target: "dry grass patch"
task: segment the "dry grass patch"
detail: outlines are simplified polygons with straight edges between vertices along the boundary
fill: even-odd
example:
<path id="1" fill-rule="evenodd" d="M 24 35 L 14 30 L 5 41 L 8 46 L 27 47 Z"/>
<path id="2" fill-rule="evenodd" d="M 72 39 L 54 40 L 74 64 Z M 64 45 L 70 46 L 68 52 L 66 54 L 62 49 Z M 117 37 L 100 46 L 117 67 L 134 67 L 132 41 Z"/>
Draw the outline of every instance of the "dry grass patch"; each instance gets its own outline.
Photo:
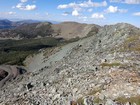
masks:
<path id="1" fill-rule="evenodd" d="M 121 51 L 135 51 L 140 52 L 140 35 L 134 35 L 129 37 L 128 37 L 125 42 L 124 42 L 122 46 Z"/>
<path id="2" fill-rule="evenodd" d="M 116 101 L 121 103 L 124 104 L 127 102 L 131 102 L 131 104 L 136 103 L 138 105 L 140 105 L 140 96 L 136 96 L 134 97 L 127 98 L 123 97 L 120 97 L 116 99 Z"/>
<path id="3" fill-rule="evenodd" d="M 118 62 L 115 62 L 111 63 L 101 63 L 100 66 L 105 67 L 114 67 L 122 65 L 122 64 Z"/>

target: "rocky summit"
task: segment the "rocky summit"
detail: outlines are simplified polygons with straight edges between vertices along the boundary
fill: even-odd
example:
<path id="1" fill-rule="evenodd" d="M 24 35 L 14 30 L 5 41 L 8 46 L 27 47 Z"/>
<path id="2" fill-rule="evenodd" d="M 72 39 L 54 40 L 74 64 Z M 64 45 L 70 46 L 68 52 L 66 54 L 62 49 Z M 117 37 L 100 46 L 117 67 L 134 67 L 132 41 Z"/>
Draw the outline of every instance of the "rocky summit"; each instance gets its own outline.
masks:
<path id="1" fill-rule="evenodd" d="M 4 86 L 1 87 L 0 94 L 0 105 L 140 105 L 140 29 L 133 26 L 129 24 L 123 23 L 119 23 L 114 25 L 106 25 L 102 27 L 98 27 L 98 31 L 95 33 L 94 29 L 92 29 L 87 33 L 87 37 L 80 38 L 78 41 L 55 47 L 48 51 L 47 49 L 42 49 L 37 53 L 32 56 L 28 56 L 24 62 L 27 72 L 21 75 L 16 76 L 16 78 L 5 82 Z M 5 75 L 0 77 L 3 78 L 7 75 L 5 72 L 1 70 L 0 75 L 3 74 Z M 68 23 L 63 23 L 61 27 L 63 27 Z M 57 25 L 53 26 L 57 28 Z M 85 27 L 90 27 L 89 25 Z"/>

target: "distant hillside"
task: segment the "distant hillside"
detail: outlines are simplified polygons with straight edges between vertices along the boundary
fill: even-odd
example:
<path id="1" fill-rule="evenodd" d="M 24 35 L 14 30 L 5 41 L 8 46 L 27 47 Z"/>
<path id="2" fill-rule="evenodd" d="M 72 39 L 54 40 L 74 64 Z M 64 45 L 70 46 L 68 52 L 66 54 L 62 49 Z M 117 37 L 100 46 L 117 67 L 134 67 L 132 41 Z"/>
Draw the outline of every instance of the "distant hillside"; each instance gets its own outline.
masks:
<path id="1" fill-rule="evenodd" d="M 68 40 L 76 38 L 77 39 L 82 38 L 88 36 L 94 35 L 94 34 L 98 33 L 99 29 L 102 28 L 101 26 L 93 24 L 89 24 L 73 22 L 63 22 L 58 24 L 54 24 L 49 22 L 41 22 L 34 20 L 26 20 L 22 21 L 14 22 L 7 20 L 1 20 L 0 23 L 0 28 L 1 26 L 2 30 L 0 30 L 0 38 L 3 39 L 17 39 L 32 38 L 49 37 L 62 38 Z M 129 23 L 128 26 L 135 27 L 131 25 Z M 4 29 L 5 28 L 7 29 Z M 8 29 L 9 28 L 11 29 Z"/>
<path id="2" fill-rule="evenodd" d="M 0 29 L 5 29 L 15 27 L 12 25 L 12 21 L 10 21 L 6 19 L 2 20 L 0 20 Z"/>
<path id="3" fill-rule="evenodd" d="M 25 24 L 38 23 L 41 21 L 33 20 L 29 20 L 15 21 L 11 21 L 7 19 L 3 19 L 1 20 L 0 21 L 0 29 L 9 29 L 14 28 L 21 25 Z"/>
<path id="4" fill-rule="evenodd" d="M 22 21 L 13 22 L 18 26 L 25 24 L 40 23 L 42 21 L 34 20 L 20 20 Z"/>
<path id="5" fill-rule="evenodd" d="M 33 38 L 50 36 L 54 37 L 67 39 L 80 38 L 85 37 L 91 33 L 88 33 L 92 30 L 95 33 L 97 33 L 100 27 L 100 26 L 92 24 L 83 24 L 75 22 L 65 22 L 58 24 L 53 24 L 49 22 L 42 22 L 30 20 L 26 20 L 26 21 L 13 22 L 13 24 L 11 21 L 11 26 L 13 26 L 16 28 L 12 29 L 8 29 L 0 30 L 0 37 L 3 38 L 7 39 L 16 38 L 20 38 L 18 39 L 25 38 Z"/>
<path id="6" fill-rule="evenodd" d="M 8 39 L 12 39 L 19 38 L 17 39 L 30 38 L 35 38 L 40 37 L 51 36 L 53 31 L 51 28 L 51 23 L 46 22 L 44 23 L 32 23 L 28 24 L 30 23 L 25 23 L 20 25 L 13 29 L 8 29 L 0 30 L 0 37 L 3 38 Z M 20 24 L 19 22 L 18 24 Z"/>
<path id="7" fill-rule="evenodd" d="M 62 37 L 66 39 L 69 39 L 79 37 L 79 38 L 87 36 L 88 33 L 93 29 L 94 29 L 94 32 L 97 33 L 100 27 L 100 26 L 92 24 L 83 24 L 75 22 L 62 22 L 64 23 L 57 24 L 53 24 L 52 27 L 54 31 L 54 34 L 53 35 L 57 37 Z"/>

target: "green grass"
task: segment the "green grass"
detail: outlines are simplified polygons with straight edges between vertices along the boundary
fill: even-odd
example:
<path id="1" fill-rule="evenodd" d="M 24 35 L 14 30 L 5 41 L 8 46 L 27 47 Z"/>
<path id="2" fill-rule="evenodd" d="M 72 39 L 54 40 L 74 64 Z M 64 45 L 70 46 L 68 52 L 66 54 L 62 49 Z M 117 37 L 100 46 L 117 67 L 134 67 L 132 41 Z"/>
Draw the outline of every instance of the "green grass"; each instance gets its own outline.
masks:
<path id="1" fill-rule="evenodd" d="M 53 50 L 54 48 L 63 46 L 69 43 L 75 42 L 81 39 L 85 39 L 84 38 L 80 38 L 78 37 L 68 40 L 61 39 L 57 39 L 52 37 L 46 37 L 44 38 L 40 38 L 36 39 L 32 38 L 28 39 L 27 38 L 20 40 L 0 40 L 0 64 L 4 64 L 17 65 L 23 65 L 23 62 L 26 58 L 28 56 L 38 52 L 38 50 L 42 49 L 42 48 Z"/>
<path id="2" fill-rule="evenodd" d="M 57 45 L 58 41 L 58 40 L 54 38 L 49 37 L 47 38 L 34 39 L 30 39 L 16 40 L 4 40 L 0 41 L 0 50 L 7 50 L 5 49 L 9 50 L 7 49 L 12 50 L 26 50 L 27 51 L 28 50 L 39 49 L 39 47 L 42 48 L 44 46 L 53 46 Z"/>
<path id="3" fill-rule="evenodd" d="M 4 64 L 19 65 L 23 65 L 23 62 L 27 56 L 35 53 L 38 52 L 39 49 L 46 48 L 50 48 L 58 45 L 60 42 L 59 40 L 54 38 L 48 37 L 46 38 L 35 39 L 31 39 L 15 40 L 0 40 L 0 64 Z"/>
<path id="4" fill-rule="evenodd" d="M 49 50 L 53 50 L 55 48 L 60 46 L 60 47 L 69 43 L 75 42 L 79 40 L 80 38 L 78 37 L 68 40 L 57 39 L 52 37 L 44 37 L 46 38 L 30 39 L 14 40 L 0 40 L 0 64 L 4 64 L 17 65 L 23 65 L 23 62 L 26 58 L 28 56 L 38 52 L 40 49 L 44 48 Z"/>
<path id="5" fill-rule="evenodd" d="M 18 65 L 23 65 L 23 62 L 27 56 L 35 52 L 31 51 L 11 51 L 8 53 L 4 52 L 0 52 L 0 64 L 5 64 Z"/>

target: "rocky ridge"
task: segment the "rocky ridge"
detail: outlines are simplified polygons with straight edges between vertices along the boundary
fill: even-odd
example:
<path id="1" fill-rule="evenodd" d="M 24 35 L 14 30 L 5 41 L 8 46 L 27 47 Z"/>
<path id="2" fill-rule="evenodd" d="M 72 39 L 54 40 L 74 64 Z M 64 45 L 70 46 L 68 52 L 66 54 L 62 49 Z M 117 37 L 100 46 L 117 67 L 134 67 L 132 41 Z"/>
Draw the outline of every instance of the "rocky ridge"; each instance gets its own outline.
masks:
<path id="1" fill-rule="evenodd" d="M 93 24 L 85 24 L 74 22 L 64 22 L 57 24 L 53 24 L 49 22 L 37 22 L 31 23 L 17 22 L 18 25 L 15 28 L 11 29 L 6 29 L 0 30 L 0 39 L 17 39 L 17 40 L 29 38 L 34 38 L 47 37 L 51 37 L 49 36 L 56 38 L 62 38 L 66 40 L 74 39 L 75 38 L 79 39 L 80 38 L 86 37 L 88 33 L 92 30 L 96 33 L 97 33 L 100 27 L 100 26 Z"/>
<path id="2" fill-rule="evenodd" d="M 139 72 L 140 68 L 140 29 L 128 24 L 123 23 L 101 27 L 98 33 L 68 45 L 64 46 L 60 49 L 53 55 L 48 58 L 44 56 L 45 50 L 41 52 L 36 62 L 32 61 L 28 62 L 27 67 L 31 70 L 24 75 L 20 76 L 15 80 L 9 83 L 7 82 L 2 88 L 0 92 L 1 95 L 0 100 L 1 105 L 8 104 L 35 105 L 139 105 L 140 95 L 140 76 Z"/>
<path id="3" fill-rule="evenodd" d="M 56 37 L 60 37 L 65 39 L 80 38 L 86 37 L 88 33 L 92 30 L 96 33 L 97 33 L 100 27 L 100 26 L 93 24 L 88 24 L 73 22 L 63 22 L 59 24 L 52 24 L 52 28 L 54 31 L 53 36 Z"/>

